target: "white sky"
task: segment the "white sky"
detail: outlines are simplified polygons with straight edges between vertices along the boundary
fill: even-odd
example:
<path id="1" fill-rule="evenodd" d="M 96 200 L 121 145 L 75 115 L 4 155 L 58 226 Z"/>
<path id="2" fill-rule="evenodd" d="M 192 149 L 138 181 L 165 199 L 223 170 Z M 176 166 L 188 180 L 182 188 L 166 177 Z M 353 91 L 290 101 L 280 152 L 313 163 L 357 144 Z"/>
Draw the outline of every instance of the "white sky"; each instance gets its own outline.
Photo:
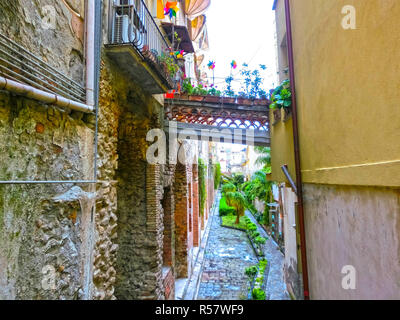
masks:
<path id="1" fill-rule="evenodd" d="M 234 77 L 240 79 L 238 72 L 243 63 L 248 63 L 251 69 L 257 68 L 261 64 L 267 65 L 267 69 L 264 75 L 264 89 L 269 90 L 276 86 L 276 63 L 274 10 L 272 10 L 273 0 L 212 0 L 211 5 L 206 14 L 208 27 L 210 49 L 205 55 L 205 59 L 202 65 L 202 70 L 206 70 L 212 82 L 212 71 L 208 70 L 207 63 L 211 60 L 216 61 L 215 76 L 215 83 L 218 88 L 222 90 L 225 85 L 225 79 L 230 73 L 230 64 L 232 60 L 236 60 L 238 67 L 234 72 Z"/>

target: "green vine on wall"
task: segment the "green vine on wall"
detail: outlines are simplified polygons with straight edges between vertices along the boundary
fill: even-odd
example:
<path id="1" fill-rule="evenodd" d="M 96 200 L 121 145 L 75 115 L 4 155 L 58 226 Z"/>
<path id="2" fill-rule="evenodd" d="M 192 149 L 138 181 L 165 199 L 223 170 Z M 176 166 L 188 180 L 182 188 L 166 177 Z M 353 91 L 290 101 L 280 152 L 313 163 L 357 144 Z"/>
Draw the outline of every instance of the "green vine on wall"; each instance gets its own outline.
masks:
<path id="1" fill-rule="evenodd" d="M 206 189 L 207 169 L 206 165 L 203 160 L 199 158 L 198 161 L 198 165 L 199 195 L 199 204 L 200 214 L 203 215 L 207 196 Z"/>
<path id="2" fill-rule="evenodd" d="M 217 190 L 219 188 L 221 180 L 221 165 L 218 163 L 214 165 L 214 189 Z"/>

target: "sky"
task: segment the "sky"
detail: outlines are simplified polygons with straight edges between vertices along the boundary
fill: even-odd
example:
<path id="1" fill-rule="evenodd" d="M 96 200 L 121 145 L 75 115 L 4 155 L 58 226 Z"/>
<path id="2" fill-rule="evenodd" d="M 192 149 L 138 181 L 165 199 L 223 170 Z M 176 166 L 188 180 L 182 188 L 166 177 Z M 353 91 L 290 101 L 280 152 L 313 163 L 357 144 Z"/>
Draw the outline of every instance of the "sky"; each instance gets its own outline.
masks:
<path id="1" fill-rule="evenodd" d="M 231 68 L 230 64 L 233 59 L 238 63 L 238 68 L 233 71 L 234 77 L 240 81 L 241 78 L 238 72 L 243 63 L 248 63 L 251 69 L 257 68 L 261 64 L 267 65 L 267 69 L 263 75 L 265 79 L 264 84 L 264 89 L 269 90 L 276 86 L 276 61 L 274 11 L 272 10 L 273 0 L 212 0 L 209 8 L 206 14 L 208 28 L 210 49 L 205 55 L 205 59 L 202 66 L 211 79 L 209 83 L 212 83 L 212 71 L 207 70 L 207 63 L 212 60 L 216 62 L 215 75 L 215 83 L 219 90 L 225 86 L 225 78 L 230 75 Z"/>

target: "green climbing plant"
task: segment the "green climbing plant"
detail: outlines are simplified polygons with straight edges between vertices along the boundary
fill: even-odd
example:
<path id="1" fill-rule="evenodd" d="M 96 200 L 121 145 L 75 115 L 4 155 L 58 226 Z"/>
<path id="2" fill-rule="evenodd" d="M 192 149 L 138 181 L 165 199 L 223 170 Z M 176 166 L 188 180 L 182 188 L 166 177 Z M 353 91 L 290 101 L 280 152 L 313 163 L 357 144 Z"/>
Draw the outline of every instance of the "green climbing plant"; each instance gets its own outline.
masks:
<path id="1" fill-rule="evenodd" d="M 214 188 L 216 191 L 219 187 L 221 182 L 221 165 L 218 163 L 214 165 Z"/>
<path id="2" fill-rule="evenodd" d="M 199 190 L 199 206 L 200 214 L 203 215 L 207 196 L 206 189 L 207 168 L 206 165 L 203 160 L 199 158 L 198 161 L 198 170 Z"/>

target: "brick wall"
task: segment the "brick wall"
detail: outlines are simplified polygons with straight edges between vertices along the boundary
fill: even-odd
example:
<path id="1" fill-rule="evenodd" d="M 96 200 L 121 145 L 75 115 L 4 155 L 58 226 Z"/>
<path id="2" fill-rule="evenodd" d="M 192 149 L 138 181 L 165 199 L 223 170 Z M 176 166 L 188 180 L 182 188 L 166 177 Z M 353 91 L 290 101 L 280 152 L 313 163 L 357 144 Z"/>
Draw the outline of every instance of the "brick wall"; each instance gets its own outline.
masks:
<path id="1" fill-rule="evenodd" d="M 199 165 L 195 164 L 192 166 L 193 194 L 193 246 L 196 246 L 195 247 L 199 246 L 200 232 L 201 223 L 199 217 L 199 196 L 198 175 L 198 166 Z"/>

